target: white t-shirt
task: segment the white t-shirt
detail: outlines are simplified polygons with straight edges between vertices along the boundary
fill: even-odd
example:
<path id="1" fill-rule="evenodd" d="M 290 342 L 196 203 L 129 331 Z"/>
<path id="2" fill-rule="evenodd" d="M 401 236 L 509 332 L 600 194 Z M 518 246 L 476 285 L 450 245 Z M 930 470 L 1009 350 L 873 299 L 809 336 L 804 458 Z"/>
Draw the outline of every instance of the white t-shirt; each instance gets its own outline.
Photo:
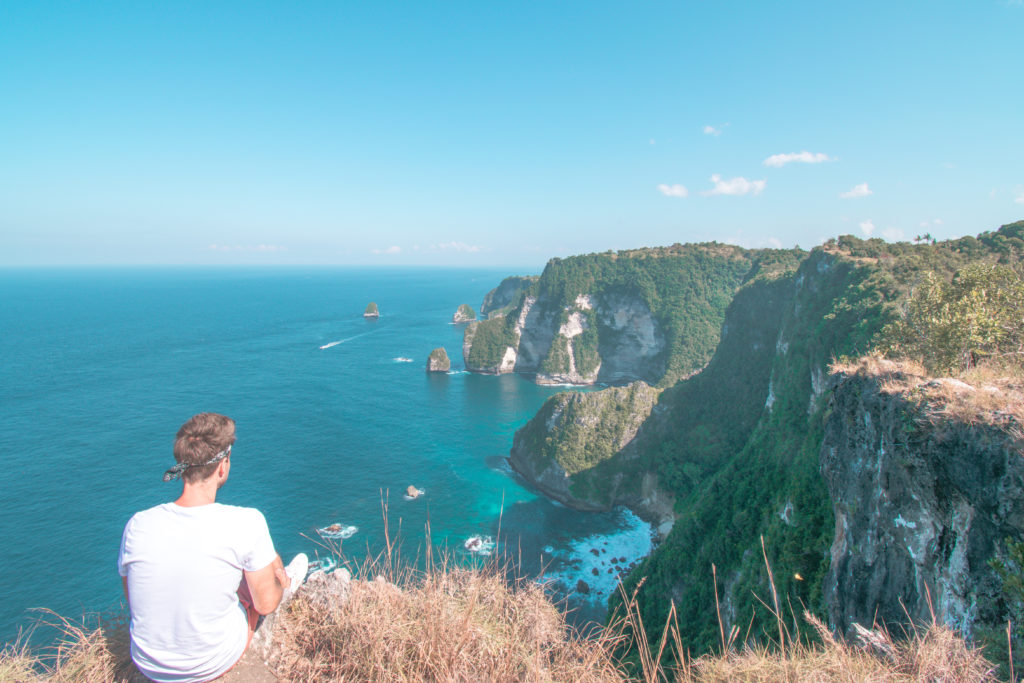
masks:
<path id="1" fill-rule="evenodd" d="M 257 509 L 217 504 L 189 507 L 167 503 L 136 513 L 125 526 L 118 561 L 119 574 L 127 578 L 131 616 L 131 655 L 141 672 L 158 683 L 179 683 L 207 681 L 225 673 L 243 655 L 248 635 L 247 619 L 236 593 L 245 571 L 255 571 L 266 567 L 277 557 L 264 516 Z"/>

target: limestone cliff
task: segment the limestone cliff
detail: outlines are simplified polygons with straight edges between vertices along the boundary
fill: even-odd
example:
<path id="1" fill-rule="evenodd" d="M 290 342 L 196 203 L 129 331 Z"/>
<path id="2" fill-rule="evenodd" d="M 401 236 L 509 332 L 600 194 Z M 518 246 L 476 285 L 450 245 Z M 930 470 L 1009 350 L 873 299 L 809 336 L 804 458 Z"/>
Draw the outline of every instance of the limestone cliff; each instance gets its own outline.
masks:
<path id="1" fill-rule="evenodd" d="M 529 423 L 516 432 L 509 460 L 513 468 L 546 495 L 574 509 L 587 510 L 606 510 L 616 505 L 627 505 L 662 527 L 663 534 L 668 532 L 673 519 L 673 498 L 658 488 L 656 474 L 643 471 L 634 442 L 638 430 L 657 403 L 658 391 L 641 381 L 624 387 L 615 387 L 596 392 L 563 392 L 551 397 Z"/>
<path id="2" fill-rule="evenodd" d="M 594 254 L 550 261 L 538 280 L 507 279 L 489 294 L 482 309 L 492 317 L 466 330 L 463 347 L 467 370 L 492 373 L 514 372 L 526 375 L 543 384 L 627 383 L 638 379 L 661 387 L 705 365 L 715 349 L 725 309 L 740 284 L 749 276 L 761 252 L 712 243 Z"/>
<path id="3" fill-rule="evenodd" d="M 987 562 L 999 553 L 1007 537 L 1019 540 L 1024 532 L 1024 456 L 1021 439 L 1021 413 L 1024 400 L 1020 386 L 989 384 L 976 387 L 955 379 L 928 379 L 887 361 L 866 361 L 837 373 L 831 382 L 832 396 L 821 452 L 821 466 L 835 513 L 835 530 L 824 594 L 830 620 L 840 631 L 848 631 L 853 623 L 870 624 L 875 618 L 889 624 L 906 622 L 904 608 L 915 621 L 930 620 L 930 600 L 938 618 L 970 637 L 976 624 L 997 624 L 1002 618 L 1000 582 Z"/>

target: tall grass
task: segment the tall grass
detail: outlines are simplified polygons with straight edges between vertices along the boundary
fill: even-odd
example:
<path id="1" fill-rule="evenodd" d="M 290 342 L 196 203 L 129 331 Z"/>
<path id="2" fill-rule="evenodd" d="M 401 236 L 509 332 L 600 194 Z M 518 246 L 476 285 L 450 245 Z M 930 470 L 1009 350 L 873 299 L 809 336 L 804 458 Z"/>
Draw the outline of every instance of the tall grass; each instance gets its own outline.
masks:
<path id="1" fill-rule="evenodd" d="M 861 629 L 856 644 L 837 639 L 812 613 L 802 614 L 814 637 L 795 632 L 784 617 L 773 584 L 770 597 L 761 603 L 773 615 L 778 627 L 777 642 L 743 644 L 735 627 L 728 635 L 720 626 L 720 651 L 693 658 L 683 650 L 674 604 L 657 642 L 648 642 L 635 596 L 624 596 L 624 612 L 611 618 L 608 625 L 583 633 L 568 625 L 563 607 L 554 604 L 541 584 L 527 579 L 510 580 L 500 558 L 475 569 L 457 565 L 449 554 L 427 552 L 424 569 L 398 561 L 390 534 L 383 552 L 355 566 L 356 576 L 327 601 L 323 592 L 332 582 L 311 582 L 279 611 L 270 642 L 272 674 L 285 681 L 624 681 L 706 683 L 723 681 L 854 682 L 902 683 L 916 680 L 961 683 L 997 680 L 994 666 L 950 629 L 934 622 L 894 639 L 882 629 Z M 65 634 L 57 645 L 37 656 L 23 644 L 8 645 L 0 654 L 0 681 L 108 682 L 141 680 L 131 663 L 123 620 L 91 627 L 49 614 L 50 622 Z"/>

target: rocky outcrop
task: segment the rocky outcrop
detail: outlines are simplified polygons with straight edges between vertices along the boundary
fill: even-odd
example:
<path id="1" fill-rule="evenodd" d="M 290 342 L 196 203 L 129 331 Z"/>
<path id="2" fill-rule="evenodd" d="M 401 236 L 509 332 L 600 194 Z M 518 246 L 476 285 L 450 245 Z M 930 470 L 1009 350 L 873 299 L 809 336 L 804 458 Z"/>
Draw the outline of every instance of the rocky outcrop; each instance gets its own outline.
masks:
<path id="1" fill-rule="evenodd" d="M 364 318 L 379 318 L 379 310 L 377 304 L 374 302 L 370 302 L 367 306 L 363 314 Z"/>
<path id="2" fill-rule="evenodd" d="M 461 304 L 453 315 L 452 322 L 456 324 L 465 323 L 473 321 L 476 319 L 476 315 L 472 308 L 467 304 Z"/>
<path id="3" fill-rule="evenodd" d="M 562 392 L 548 399 L 535 417 L 516 433 L 509 460 L 511 467 L 544 494 L 572 508 L 582 510 L 607 510 L 616 505 L 625 505 L 660 526 L 661 533 L 667 533 L 673 520 L 673 498 L 658 487 L 656 475 L 639 469 L 638 454 L 633 446 L 637 431 L 650 414 L 657 400 L 658 391 L 642 381 L 623 387 L 615 387 L 596 392 Z"/>
<path id="4" fill-rule="evenodd" d="M 431 351 L 427 359 L 426 368 L 427 372 L 449 372 L 451 365 L 449 357 L 443 347 L 438 347 Z"/>
<path id="5" fill-rule="evenodd" d="M 832 501 L 836 523 L 829 571 L 823 586 L 830 619 L 837 629 L 846 633 L 855 622 L 869 626 L 874 619 L 890 624 L 906 622 L 905 608 L 913 620 L 930 620 L 929 600 L 938 618 L 970 637 L 977 623 L 999 623 L 1000 582 L 987 562 L 1001 552 L 1006 538 L 1020 539 L 1024 528 L 1024 456 L 1021 451 L 1019 406 L 1024 405 L 1024 396 L 1012 386 L 975 388 L 958 380 L 933 380 L 915 375 L 892 363 L 877 360 L 846 368 L 833 377 L 831 412 L 826 423 L 820 464 Z M 1005 407 L 1018 405 L 1017 416 Z"/>
<path id="6" fill-rule="evenodd" d="M 480 308 L 481 317 L 491 317 L 503 314 L 510 307 L 517 302 L 524 293 L 530 290 L 539 278 L 535 276 L 513 276 L 503 279 L 499 286 L 486 293 Z"/>

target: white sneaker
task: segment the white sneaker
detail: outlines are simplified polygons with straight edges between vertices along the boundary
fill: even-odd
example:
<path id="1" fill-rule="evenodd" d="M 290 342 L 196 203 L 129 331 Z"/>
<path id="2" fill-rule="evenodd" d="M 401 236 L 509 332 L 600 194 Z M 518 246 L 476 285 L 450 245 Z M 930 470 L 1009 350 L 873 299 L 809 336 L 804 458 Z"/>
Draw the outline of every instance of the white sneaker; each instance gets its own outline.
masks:
<path id="1" fill-rule="evenodd" d="M 291 580 L 289 592 L 294 593 L 303 582 L 305 580 L 309 565 L 308 556 L 304 553 L 298 553 L 285 568 L 286 573 Z"/>

